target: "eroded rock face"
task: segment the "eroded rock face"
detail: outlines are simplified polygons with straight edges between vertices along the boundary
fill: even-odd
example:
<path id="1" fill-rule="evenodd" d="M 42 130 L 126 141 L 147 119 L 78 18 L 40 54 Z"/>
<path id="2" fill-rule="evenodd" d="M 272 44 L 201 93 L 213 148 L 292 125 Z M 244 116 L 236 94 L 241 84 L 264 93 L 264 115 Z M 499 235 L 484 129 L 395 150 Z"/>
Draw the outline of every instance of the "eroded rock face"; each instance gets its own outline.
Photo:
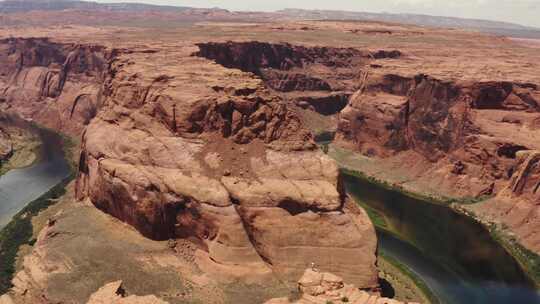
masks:
<path id="1" fill-rule="evenodd" d="M 27 130 L 25 123 L 16 116 L 10 115 L 0 112 L 0 167 L 12 159 L 18 151 L 23 150 L 23 147 L 31 145 L 33 134 Z"/>
<path id="2" fill-rule="evenodd" d="M 13 145 L 9 137 L 9 134 L 0 129 L 0 164 L 5 161 L 9 159 L 13 153 Z"/>
<path id="3" fill-rule="evenodd" d="M 540 250 L 540 236 L 536 233 L 537 228 L 540 224 L 539 216 L 540 210 L 538 206 L 540 199 L 540 151 L 537 150 L 517 151 L 515 164 L 510 171 L 511 176 L 507 185 L 497 194 L 493 200 L 486 203 L 481 212 L 495 217 L 499 221 L 501 221 L 514 232 L 527 247 L 536 251 Z"/>
<path id="4" fill-rule="evenodd" d="M 376 238 L 373 227 L 364 211 L 348 201 L 339 181 L 339 173 L 335 163 L 315 148 L 311 133 L 305 129 L 299 119 L 278 96 L 267 90 L 261 80 L 241 71 L 228 69 L 202 58 L 190 56 L 197 49 L 187 46 L 175 52 L 131 52 L 118 55 L 110 66 L 112 79 L 106 84 L 103 107 L 84 132 L 77 185 L 78 198 L 90 198 L 93 204 L 102 210 L 132 225 L 147 237 L 158 240 L 188 238 L 195 241 L 213 262 L 223 265 L 250 265 L 254 272 L 271 270 L 284 281 L 295 282 L 309 263 L 317 263 L 321 268 L 334 271 L 360 286 L 370 288 L 377 286 L 375 263 Z"/>
<path id="5" fill-rule="evenodd" d="M 298 282 L 298 290 L 302 296 L 297 300 L 292 300 L 285 298 L 271 299 L 264 304 L 285 304 L 296 303 L 300 304 L 307 303 L 319 303 L 323 304 L 330 303 L 344 303 L 367 304 L 371 303 L 384 304 L 400 304 L 402 302 L 372 294 L 360 290 L 356 287 L 350 284 L 346 284 L 342 278 L 331 273 L 325 272 L 321 272 L 316 269 L 311 268 L 306 270 Z M 408 302 L 412 304 L 416 303 Z"/>
<path id="6" fill-rule="evenodd" d="M 536 85 L 530 84 L 503 82 L 459 82 L 441 81 L 422 74 L 412 78 L 394 75 L 374 76 L 366 82 L 365 89 L 357 92 L 351 98 L 348 106 L 341 112 L 336 141 L 341 145 L 373 158 L 384 159 L 389 163 L 394 162 L 405 179 L 414 180 L 416 184 L 438 190 L 436 195 L 478 198 L 488 196 L 496 196 L 510 201 L 502 208 L 498 219 L 513 227 L 521 237 L 539 239 L 526 231 L 535 231 L 531 219 L 536 216 L 538 198 L 535 188 L 540 178 L 534 173 L 535 157 L 529 159 L 523 155 L 534 155 L 534 151 L 540 149 L 540 139 L 536 122 L 540 117 L 540 93 Z M 519 229 L 517 223 L 530 223 L 527 229 Z M 529 243 L 533 249 L 538 249 L 538 242 Z M 418 186 L 414 191 L 423 191 L 422 186 Z M 516 204 L 518 196 L 521 203 Z"/>
<path id="7" fill-rule="evenodd" d="M 307 64 L 315 63 L 319 63 L 325 66 L 347 67 L 351 65 L 354 58 L 369 55 L 352 48 L 310 47 L 290 45 L 286 43 L 280 44 L 275 44 L 253 41 L 253 42 L 202 43 L 198 45 L 201 50 L 195 54 L 198 56 L 215 60 L 218 63 L 229 68 L 237 68 L 243 71 L 250 72 L 260 75 L 264 69 L 272 68 L 270 69 L 288 70 L 295 68 L 303 67 Z"/>
<path id="8" fill-rule="evenodd" d="M 28 119 L 33 119 L 46 126 L 74 135 L 79 135 L 83 128 L 95 115 L 100 105 L 101 86 L 106 76 L 108 54 L 101 46 L 66 44 L 56 43 L 44 38 L 31 38 L 27 39 L 9 38 L 0 41 L 0 104 L 0 108 L 4 110 L 11 110 Z"/>
<path id="9" fill-rule="evenodd" d="M 263 42 L 228 42 L 224 43 L 199 43 L 200 51 L 194 55 L 213 60 L 226 67 L 253 73 L 260 77 L 268 88 L 281 96 L 284 100 L 301 107 L 313 110 L 323 115 L 334 115 L 340 112 L 348 103 L 348 97 L 358 88 L 358 70 L 370 60 L 392 58 L 399 58 L 402 54 L 398 51 L 390 51 L 382 50 L 375 52 L 362 51 L 351 48 L 319 47 L 311 47 L 291 45 L 286 43 L 280 44 L 275 44 Z"/>
<path id="10" fill-rule="evenodd" d="M 446 174 L 457 182 L 465 175 L 472 181 L 467 190 L 460 187 L 460 194 L 466 196 L 476 196 L 494 182 L 497 190 L 501 189 L 510 177 L 509 171 L 515 162 L 516 152 L 533 149 L 540 145 L 540 140 L 535 135 L 534 119 L 538 116 L 537 102 L 539 94 L 532 85 L 505 83 L 459 83 L 443 82 L 420 74 L 413 79 L 390 77 L 383 78 L 380 84 L 371 84 L 366 91 L 355 94 L 350 101 L 350 105 L 343 110 L 339 124 L 338 141 L 344 145 L 356 149 L 369 156 L 389 157 L 397 155 L 402 152 L 413 152 L 420 155 L 435 167 L 439 168 L 439 174 Z"/>

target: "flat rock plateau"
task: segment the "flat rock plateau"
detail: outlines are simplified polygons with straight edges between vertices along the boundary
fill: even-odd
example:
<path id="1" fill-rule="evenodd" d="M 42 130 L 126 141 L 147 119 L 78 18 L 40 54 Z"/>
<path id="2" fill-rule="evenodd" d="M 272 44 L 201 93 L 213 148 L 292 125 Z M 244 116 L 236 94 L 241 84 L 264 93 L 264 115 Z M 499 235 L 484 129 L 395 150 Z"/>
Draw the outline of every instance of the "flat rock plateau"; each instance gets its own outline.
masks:
<path id="1" fill-rule="evenodd" d="M 193 18 L 183 24 L 157 23 L 152 14 L 136 14 L 145 26 L 127 26 L 125 20 L 90 26 L 93 15 L 80 10 L 38 11 L 0 15 L 10 25 L 0 29 L 0 111 L 19 115 L 80 140 L 77 177 L 57 203 L 33 219 L 35 245 L 21 251 L 11 292 L 0 303 L 143 303 L 146 295 L 148 303 L 258 303 L 287 296 L 310 264 L 341 277 L 343 281 L 375 294 L 380 291 L 376 263 L 377 238 L 367 214 L 346 195 L 334 156 L 341 163 L 416 192 L 459 198 L 490 197 L 489 201 L 474 206 L 477 215 L 506 226 L 526 248 L 540 254 L 539 186 L 540 182 L 540 54 L 534 43 L 454 29 L 437 29 L 377 22 L 295 21 L 245 15 L 232 16 L 222 11 L 191 11 Z M 324 132 L 336 133 L 331 154 L 327 155 L 317 148 L 314 138 Z M 9 142 L 0 129 L 0 159 L 9 152 Z M 34 20 L 43 20 L 43 24 L 24 25 L 25 16 Z"/>

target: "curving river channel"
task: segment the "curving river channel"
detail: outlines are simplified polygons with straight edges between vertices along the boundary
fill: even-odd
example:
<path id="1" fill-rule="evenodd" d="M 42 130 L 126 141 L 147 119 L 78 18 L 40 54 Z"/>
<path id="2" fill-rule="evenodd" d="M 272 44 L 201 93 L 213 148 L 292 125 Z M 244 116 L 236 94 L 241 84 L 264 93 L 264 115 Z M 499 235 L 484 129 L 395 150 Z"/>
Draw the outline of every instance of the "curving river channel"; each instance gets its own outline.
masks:
<path id="1" fill-rule="evenodd" d="M 379 240 L 379 250 L 402 263 L 421 278 L 442 304 L 511 304 L 516 303 L 531 304 L 540 303 L 540 297 L 533 284 L 525 275 L 513 257 L 491 237 L 490 232 L 473 220 L 454 211 L 447 207 L 412 198 L 396 191 L 389 190 L 381 186 L 351 175 L 344 175 L 346 189 L 356 200 L 378 218 L 376 223 Z"/>
<path id="2" fill-rule="evenodd" d="M 38 161 L 29 167 L 11 170 L 0 177 L 0 229 L 7 225 L 13 216 L 23 209 L 27 204 L 41 196 L 64 179 L 70 175 L 70 168 L 64 154 L 62 139 L 59 135 L 51 131 L 36 127 L 29 123 L 25 122 L 17 122 L 23 127 L 29 129 L 40 137 L 42 143 L 38 157 Z"/>
<path id="3" fill-rule="evenodd" d="M 412 198 L 400 193 L 351 175 L 344 175 L 344 180 L 347 190 L 356 200 L 376 214 L 381 219 L 378 224 L 379 250 L 405 265 L 422 279 L 442 304 L 511 304 L 515 303 L 532 304 L 540 303 L 540 297 L 533 284 L 524 274 L 514 259 L 492 238 L 487 230 L 479 224 L 447 207 Z M 70 167 L 66 160 L 62 146 L 62 138 L 53 132 L 35 127 L 28 123 L 24 126 L 30 128 L 40 136 L 42 142 L 39 161 L 30 167 L 12 170 L 0 177 L 0 229 L 8 223 L 12 217 L 30 202 L 38 198 L 60 182 L 70 174 Z"/>

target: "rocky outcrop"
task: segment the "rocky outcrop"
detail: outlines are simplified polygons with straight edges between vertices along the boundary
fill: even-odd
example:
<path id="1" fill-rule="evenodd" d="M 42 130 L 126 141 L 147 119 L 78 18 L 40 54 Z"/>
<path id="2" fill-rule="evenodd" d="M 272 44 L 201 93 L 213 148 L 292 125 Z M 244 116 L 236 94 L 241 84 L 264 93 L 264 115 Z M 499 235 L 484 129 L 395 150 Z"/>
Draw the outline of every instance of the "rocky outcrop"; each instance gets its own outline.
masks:
<path id="1" fill-rule="evenodd" d="M 303 103 L 299 106 L 318 112 L 323 115 L 335 115 L 347 105 L 349 95 L 358 88 L 358 71 L 370 61 L 390 58 L 395 59 L 401 57 L 402 53 L 396 50 L 391 51 L 381 50 L 374 52 L 362 51 L 353 48 L 313 47 L 294 45 L 285 43 L 277 44 L 262 42 L 228 42 L 224 43 L 199 43 L 200 51 L 194 55 L 210 59 L 228 68 L 234 68 L 253 73 L 260 77 L 268 88 L 277 92 L 284 100 L 293 104 Z"/>
<path id="2" fill-rule="evenodd" d="M 535 136 L 534 117 L 538 116 L 537 102 L 539 94 L 535 86 L 529 84 L 488 82 L 484 83 L 457 83 L 441 81 L 421 74 L 413 79 L 391 75 L 369 80 L 365 91 L 359 91 L 351 98 L 350 103 L 342 112 L 338 128 L 338 140 L 342 145 L 358 150 L 366 155 L 385 158 L 396 157 L 405 153 L 418 155 L 425 160 L 427 166 L 435 169 L 417 173 L 421 175 L 413 177 L 431 179 L 438 174 L 447 184 L 443 188 L 453 195 L 476 196 L 486 193 L 486 189 L 493 188 L 491 192 L 496 192 L 502 189 L 508 181 L 518 151 L 536 149 L 540 144 Z M 469 182 L 467 187 L 464 183 L 464 178 Z"/>
<path id="3" fill-rule="evenodd" d="M 540 222 L 538 215 L 540 211 L 538 205 L 540 201 L 540 152 L 537 150 L 517 151 L 514 167 L 512 166 L 509 173 L 510 177 L 508 184 L 496 195 L 494 199 L 485 204 L 482 209 L 476 211 L 487 215 L 491 218 L 503 223 L 514 233 L 518 236 L 519 240 L 529 248 L 537 251 L 540 250 L 540 237 L 536 232 Z"/>
<path id="4" fill-rule="evenodd" d="M 114 76 L 106 83 L 103 107 L 84 132 L 77 184 L 77 194 L 80 199 L 89 198 L 96 207 L 132 225 L 147 237 L 158 240 L 181 238 L 193 240 L 212 262 L 229 267 L 250 265 L 252 273 L 272 271 L 284 281 L 295 282 L 309 263 L 313 262 L 325 269 L 333 271 L 364 288 L 372 288 L 377 285 L 375 263 L 376 238 L 373 227 L 364 211 L 348 200 L 341 185 L 336 164 L 315 148 L 311 133 L 304 128 L 299 118 L 280 97 L 267 90 L 262 81 L 246 73 L 225 68 L 202 58 L 189 56 L 195 49 L 186 47 L 173 54 L 157 51 L 151 53 L 134 51 L 118 55 L 110 65 L 110 74 Z M 287 52 L 278 47 L 278 57 L 268 60 L 268 66 Z M 234 61 L 246 59 L 229 54 L 225 57 Z M 212 52 L 201 46 L 200 52 Z M 255 54 L 251 61 L 261 59 Z"/>
<path id="5" fill-rule="evenodd" d="M 8 160 L 13 156 L 14 150 L 14 144 L 11 136 L 13 125 L 10 121 L 9 116 L 0 113 L 0 165 Z"/>
<path id="6" fill-rule="evenodd" d="M 15 296 L 20 296 L 24 298 L 23 302 L 36 302 L 38 297 L 46 298 L 47 280 L 49 275 L 62 274 L 69 272 L 68 267 L 65 262 L 54 258 L 50 258 L 51 254 L 48 249 L 48 243 L 60 234 L 55 228 L 56 223 L 56 219 L 50 219 L 39 233 L 32 251 L 29 255 L 25 256 L 22 262 L 22 270 L 18 272 L 12 281 L 13 285 L 12 291 Z"/>
<path id="7" fill-rule="evenodd" d="M 13 153 L 13 145 L 9 137 L 9 134 L 0 129 L 0 165 L 11 157 Z"/>
<path id="8" fill-rule="evenodd" d="M 103 47 L 98 46 L 55 43 L 45 38 L 8 38 L 0 41 L 0 105 L 0 109 L 14 111 L 25 118 L 33 119 L 46 126 L 74 135 L 79 135 L 83 128 L 94 117 L 101 102 L 101 85 L 106 75 L 108 54 Z"/>
<path id="9" fill-rule="evenodd" d="M 540 239 L 532 231 L 536 230 L 535 221 L 538 198 L 535 190 L 540 179 L 535 173 L 535 150 L 540 150 L 540 139 L 536 122 L 539 116 L 540 93 L 536 85 L 524 83 L 500 82 L 459 82 L 443 81 L 424 75 L 409 78 L 395 75 L 373 75 L 367 78 L 362 90 L 358 90 L 350 99 L 348 106 L 341 112 L 337 135 L 337 143 L 343 147 L 358 151 L 376 161 L 380 160 L 387 165 L 387 170 L 395 170 L 392 182 L 401 183 L 410 190 L 438 196 L 476 198 L 495 196 L 498 201 L 507 203 L 497 203 L 484 208 L 491 213 L 497 213 L 496 220 L 504 222 L 533 249 L 538 250 Z"/>
<path id="10" fill-rule="evenodd" d="M 305 304 L 349 303 L 358 304 L 366 304 L 370 303 L 385 304 L 400 304 L 402 302 L 362 291 L 352 285 L 344 283 L 343 279 L 331 273 L 323 272 L 313 268 L 306 270 L 298 282 L 298 291 L 300 295 L 299 299 L 295 300 L 288 298 L 282 298 L 269 300 L 264 304 L 288 304 L 292 303 Z M 408 302 L 412 304 L 416 303 Z"/>
<path id="11" fill-rule="evenodd" d="M 144 296 L 138 296 L 132 295 L 128 296 L 122 286 L 122 281 L 117 281 L 109 283 L 102 287 L 91 296 L 87 304 L 167 304 L 168 302 L 163 301 L 159 299 L 154 295 Z"/>
<path id="12" fill-rule="evenodd" d="M 277 91 L 283 92 L 302 91 L 331 91 L 332 89 L 330 85 L 325 81 L 321 79 L 303 74 L 297 73 L 288 73 L 272 71 L 267 71 L 262 74 L 262 76 L 265 81 L 267 86 Z"/>
<path id="13" fill-rule="evenodd" d="M 472 87 L 472 107 L 478 109 L 499 109 L 511 111 L 529 111 L 534 112 L 540 110 L 540 102 L 537 93 L 538 87 L 533 84 L 524 84 L 505 82 L 486 82 L 477 84 Z"/>
<path id="14" fill-rule="evenodd" d="M 275 44 L 255 41 L 251 42 L 202 43 L 197 45 L 201 50 L 194 55 L 214 60 L 218 63 L 228 68 L 237 68 L 246 72 L 250 72 L 260 75 L 264 69 L 290 70 L 294 68 L 301 68 L 307 65 L 317 63 L 329 67 L 349 67 L 356 58 L 369 55 L 352 48 L 310 47 L 292 45 L 287 43 L 279 44 Z"/>
<path id="15" fill-rule="evenodd" d="M 0 111 L 0 171 L 5 172 L 11 169 L 28 166 L 32 163 L 35 157 L 34 153 L 39 143 L 36 133 L 28 127 L 28 122 L 20 119 L 16 114 L 7 114 Z"/>

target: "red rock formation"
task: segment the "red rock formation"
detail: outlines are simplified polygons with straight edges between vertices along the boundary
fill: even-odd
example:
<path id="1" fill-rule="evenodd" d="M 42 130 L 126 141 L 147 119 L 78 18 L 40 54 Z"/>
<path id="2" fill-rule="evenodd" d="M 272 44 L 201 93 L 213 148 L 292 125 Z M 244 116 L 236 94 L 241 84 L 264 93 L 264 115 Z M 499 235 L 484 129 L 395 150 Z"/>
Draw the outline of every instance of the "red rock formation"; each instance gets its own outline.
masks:
<path id="1" fill-rule="evenodd" d="M 331 273 L 327 273 L 321 272 L 316 269 L 307 269 L 298 282 L 298 290 L 300 294 L 300 298 L 296 300 L 292 300 L 288 298 L 278 298 L 269 300 L 264 304 L 292 304 L 290 303 L 304 304 L 351 303 L 356 304 L 369 304 L 373 303 L 382 304 L 401 304 L 402 302 L 392 299 L 381 297 L 375 294 L 371 294 L 360 290 L 356 287 L 352 285 L 344 283 L 343 279 Z M 412 302 L 407 302 L 411 304 L 419 304 Z"/>
<path id="2" fill-rule="evenodd" d="M 509 171 L 510 179 L 506 186 L 497 194 L 495 198 L 485 204 L 478 212 L 505 224 L 509 228 L 516 234 L 521 242 L 529 248 L 538 252 L 540 249 L 540 237 L 537 233 L 537 228 L 540 224 L 540 210 L 539 206 L 540 200 L 540 152 L 537 150 L 528 150 L 526 151 L 520 151 L 515 154 L 515 163 Z"/>
<path id="3" fill-rule="evenodd" d="M 168 302 L 163 301 L 159 299 L 154 295 L 142 296 L 137 296 L 133 295 L 127 296 L 125 291 L 122 286 L 122 281 L 118 281 L 109 283 L 102 287 L 91 296 L 87 304 L 168 304 Z"/>
<path id="4" fill-rule="evenodd" d="M 420 75 L 413 79 L 392 75 L 370 77 L 365 86 L 365 91 L 359 91 L 351 97 L 349 104 L 341 113 L 338 127 L 337 142 L 341 145 L 360 152 L 375 159 L 384 159 L 387 164 L 395 163 L 395 168 L 405 179 L 414 181 L 413 191 L 424 192 L 426 188 L 437 189 L 436 195 L 472 197 L 478 197 L 496 195 L 498 200 L 507 202 L 484 208 L 489 213 L 499 213 L 496 217 L 508 225 L 533 249 L 539 250 L 540 238 L 529 232 L 535 230 L 536 205 L 538 201 L 535 190 L 538 179 L 534 171 L 536 161 L 522 155 L 535 155 L 531 151 L 540 149 L 540 138 L 537 134 L 538 127 L 536 123 L 540 114 L 540 92 L 535 84 L 503 82 L 447 82 Z"/>
<path id="5" fill-rule="evenodd" d="M 51 128 L 74 135 L 83 133 L 76 190 L 78 199 L 89 199 L 96 207 L 133 226 L 145 236 L 157 240 L 180 238 L 192 240 L 207 257 L 208 261 L 222 267 L 249 267 L 254 274 L 268 275 L 272 270 L 281 280 L 294 282 L 312 261 L 322 268 L 340 274 L 359 286 L 372 289 L 378 285 L 375 264 L 376 238 L 374 229 L 365 212 L 349 201 L 342 188 L 336 163 L 316 148 L 310 132 L 282 98 L 266 88 L 260 79 L 251 74 L 225 68 L 204 58 L 191 56 L 196 50 L 196 46 L 187 46 L 176 50 L 152 49 L 109 50 L 99 46 L 63 44 L 44 39 L 8 39 L 0 41 L 0 97 L 4 108 L 14 110 Z M 345 49 L 291 47 L 286 45 L 268 47 L 249 44 L 231 44 L 232 49 L 247 48 L 251 57 L 231 55 L 233 61 L 247 59 L 245 67 L 273 66 L 278 62 L 288 62 L 280 68 L 288 69 L 312 61 L 323 66 L 345 66 L 358 51 Z M 302 76 L 296 80 L 301 87 L 311 82 Z M 199 52 L 213 52 L 202 45 Z M 322 83 L 314 82 L 314 88 L 319 89 Z"/>
<path id="6" fill-rule="evenodd" d="M 0 40 L 0 96 L 0 106 L 5 110 L 12 110 L 26 118 L 34 119 L 44 125 L 77 136 L 95 115 L 100 104 L 101 84 L 104 80 L 108 55 L 102 47 L 97 46 L 66 44 L 56 43 L 44 38 L 35 38 L 23 39 L 12 38 Z"/>
<path id="7" fill-rule="evenodd" d="M 510 177 L 508 173 L 514 162 L 516 151 L 534 149 L 540 145 L 540 140 L 532 141 L 534 130 L 531 119 L 537 111 L 539 93 L 534 85 L 490 82 L 484 83 L 456 83 L 444 82 L 425 76 L 418 76 L 412 81 L 406 78 L 394 76 L 386 76 L 370 83 L 366 93 L 359 92 L 352 97 L 349 106 L 342 112 L 337 139 L 344 145 L 355 148 L 367 155 L 383 157 L 392 157 L 404 152 L 414 152 L 437 168 L 438 172 L 424 172 L 425 175 L 440 174 L 454 180 L 454 184 L 463 180 L 459 176 L 464 176 L 470 181 L 470 185 L 464 189 L 461 185 L 455 195 L 476 196 L 495 183 L 496 190 L 500 190 Z"/>
<path id="8" fill-rule="evenodd" d="M 78 198 L 88 198 L 100 209 L 134 226 L 144 235 L 154 239 L 187 238 L 194 240 L 213 262 L 224 265 L 250 265 L 254 273 L 271 269 L 285 281 L 295 281 L 308 264 L 312 262 L 340 274 L 359 285 L 368 288 L 376 286 L 375 252 L 376 240 L 373 227 L 365 213 L 347 200 L 340 183 L 337 165 L 314 147 L 311 134 L 281 99 L 264 88 L 263 82 L 249 74 L 224 68 L 205 59 L 190 56 L 193 48 L 183 48 L 174 54 L 158 51 L 153 53 L 132 51 L 118 56 L 111 64 L 110 73 L 114 77 L 106 84 L 104 106 L 84 132 L 77 188 Z M 254 49 L 253 58 L 262 58 Z"/>
<path id="9" fill-rule="evenodd" d="M 263 42 L 244 42 L 240 43 L 229 42 L 225 43 L 199 43 L 200 51 L 195 53 L 194 55 L 214 60 L 225 67 L 239 69 L 246 72 L 251 72 L 262 78 L 267 87 L 280 95 L 284 100 L 294 103 L 302 102 L 301 107 L 311 109 L 323 115 L 335 115 L 347 104 L 348 98 L 357 87 L 358 70 L 370 60 L 374 59 L 397 58 L 403 55 L 398 51 L 388 51 L 382 50 L 372 53 L 351 48 L 317 47 L 296 46 L 285 43 L 281 44 L 274 44 Z"/>
<path id="10" fill-rule="evenodd" d="M 262 79 L 267 87 L 277 93 L 286 101 L 327 116 L 339 113 L 348 103 L 349 96 L 359 88 L 358 77 L 362 76 L 361 70 L 371 61 L 381 59 L 398 59 L 403 55 L 399 50 L 369 52 L 351 48 L 319 47 L 311 47 L 291 45 L 286 43 L 280 44 L 275 44 L 263 42 L 244 42 L 240 43 L 228 42 L 226 43 L 199 43 L 200 51 L 194 55 L 211 59 L 224 66 L 254 73 Z M 393 90 L 392 85 L 400 80 L 398 76 L 391 75 L 379 85 L 386 85 L 388 90 Z M 396 83 L 396 90 L 407 91 L 408 87 Z"/>
<path id="11" fill-rule="evenodd" d="M 0 112 L 0 166 L 14 156 L 17 151 L 28 145 L 28 142 L 32 141 L 32 133 L 27 130 L 26 124 L 15 116 L 5 114 Z"/>
<path id="12" fill-rule="evenodd" d="M 309 64 L 317 63 L 329 67 L 349 67 L 357 58 L 369 55 L 352 48 L 313 47 L 297 46 L 286 43 L 280 44 L 272 44 L 264 42 L 255 42 L 199 43 L 198 45 L 201 50 L 194 55 L 214 60 L 221 65 L 230 68 L 237 68 L 243 71 L 259 74 L 265 69 L 289 70 L 293 68 L 301 68 Z"/>

